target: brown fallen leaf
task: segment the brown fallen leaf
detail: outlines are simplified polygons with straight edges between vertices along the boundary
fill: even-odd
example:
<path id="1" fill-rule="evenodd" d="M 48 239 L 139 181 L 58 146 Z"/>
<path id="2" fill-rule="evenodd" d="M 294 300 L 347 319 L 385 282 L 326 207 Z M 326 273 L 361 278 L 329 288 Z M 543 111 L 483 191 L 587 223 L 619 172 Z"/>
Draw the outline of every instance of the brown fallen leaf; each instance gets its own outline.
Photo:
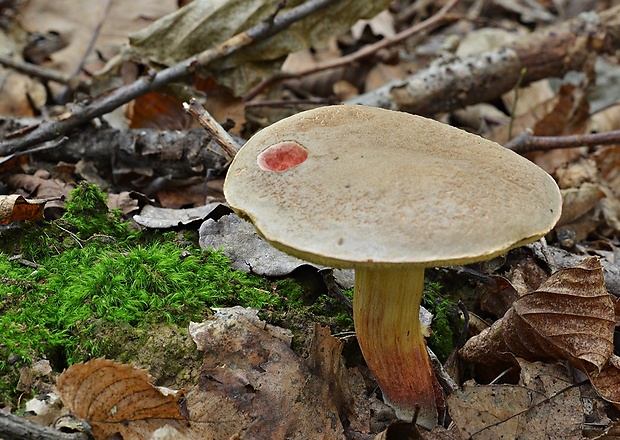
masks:
<path id="1" fill-rule="evenodd" d="M 601 199 L 605 197 L 604 192 L 597 185 L 586 182 L 578 188 L 570 188 L 561 190 L 562 196 L 562 213 L 560 219 L 556 225 L 556 227 L 570 223 L 576 220 L 595 208 Z"/>
<path id="2" fill-rule="evenodd" d="M 38 220 L 43 218 L 43 213 L 46 203 L 51 200 L 58 200 L 58 198 L 33 200 L 27 199 L 19 195 L 0 195 L 0 224 L 7 224 L 21 220 Z"/>
<path id="3" fill-rule="evenodd" d="M 593 386 L 599 395 L 604 399 L 615 404 L 620 404 L 620 357 L 613 355 L 610 359 L 609 363 L 599 374 L 592 377 L 590 379 Z"/>
<path id="4" fill-rule="evenodd" d="M 198 347 L 206 355 L 198 386 L 186 394 L 192 422 L 211 427 L 211 438 L 224 439 L 232 437 L 239 439 L 323 439 L 328 440 L 345 439 L 340 416 L 354 411 L 349 405 L 350 395 L 339 378 L 344 374 L 340 351 L 343 347 L 326 331 L 317 331 L 307 360 L 300 359 L 290 347 L 291 339 L 290 331 L 267 324 L 259 319 L 257 310 L 235 307 L 217 310 L 215 319 L 204 323 L 190 325 L 190 332 Z"/>
<path id="5" fill-rule="evenodd" d="M 170 425 L 179 430 L 187 426 L 186 417 L 181 413 L 180 397 L 177 393 L 166 394 L 152 384 L 153 378 L 144 371 L 136 369 L 128 365 L 119 364 L 107 359 L 100 358 L 84 363 L 76 364 L 68 368 L 57 380 L 56 389 L 63 403 L 71 412 L 91 425 L 93 436 L 98 439 L 119 435 L 125 440 L 139 440 L 147 438 L 157 429 L 166 425 Z"/>
<path id="6" fill-rule="evenodd" d="M 519 298 L 502 318 L 498 320 L 490 327 L 468 341 L 460 353 L 466 362 L 485 365 L 492 369 L 515 363 L 515 357 L 521 357 L 531 361 L 563 359 L 587 373 L 600 372 L 613 352 L 613 334 L 616 321 L 614 313 L 614 302 L 605 287 L 600 261 L 595 256 L 584 260 L 576 267 L 559 270 L 536 290 Z"/>
<path id="7" fill-rule="evenodd" d="M 478 385 L 472 382 L 467 382 L 464 387 L 448 396 L 447 401 L 450 414 L 462 438 L 474 438 L 478 440 L 506 438 L 516 438 L 581 439 L 584 412 L 578 387 L 573 387 L 571 375 L 561 364 L 530 363 L 520 359 L 521 376 L 519 385 Z"/>

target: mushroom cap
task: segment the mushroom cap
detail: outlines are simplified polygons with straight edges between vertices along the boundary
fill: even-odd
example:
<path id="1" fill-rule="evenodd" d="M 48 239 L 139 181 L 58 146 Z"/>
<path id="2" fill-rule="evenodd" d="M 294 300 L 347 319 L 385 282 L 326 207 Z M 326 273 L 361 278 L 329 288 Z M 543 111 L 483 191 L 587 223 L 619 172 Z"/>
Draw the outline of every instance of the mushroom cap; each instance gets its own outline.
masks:
<path id="1" fill-rule="evenodd" d="M 228 203 L 239 215 L 253 222 L 260 235 L 280 250 L 314 263 L 336 267 L 391 267 L 417 265 L 424 267 L 466 264 L 490 258 L 544 236 L 556 224 L 561 212 L 561 196 L 555 181 L 543 170 L 528 160 L 494 142 L 439 122 L 411 114 L 371 107 L 340 105 L 305 111 L 277 122 L 254 135 L 238 152 L 228 171 L 224 191 Z"/>

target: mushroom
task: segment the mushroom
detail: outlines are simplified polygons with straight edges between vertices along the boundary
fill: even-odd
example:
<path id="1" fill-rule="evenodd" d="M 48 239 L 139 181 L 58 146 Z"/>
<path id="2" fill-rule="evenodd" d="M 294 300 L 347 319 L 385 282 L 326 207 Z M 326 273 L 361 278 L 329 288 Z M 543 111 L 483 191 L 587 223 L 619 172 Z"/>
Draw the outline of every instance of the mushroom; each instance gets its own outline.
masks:
<path id="1" fill-rule="evenodd" d="M 254 135 L 240 150 L 228 170 L 224 191 L 228 204 L 242 217 L 252 222 L 260 235 L 277 248 L 296 257 L 322 265 L 355 269 L 354 322 L 360 348 L 382 391 L 384 400 L 394 409 L 397 417 L 430 428 L 436 425 L 442 395 L 430 363 L 418 316 L 424 284 L 424 268 L 466 264 L 491 258 L 544 236 L 558 220 L 561 208 L 561 196 L 555 181 L 535 164 L 491 141 L 430 119 L 405 113 L 370 107 L 340 105 L 305 111 L 277 122 Z"/>

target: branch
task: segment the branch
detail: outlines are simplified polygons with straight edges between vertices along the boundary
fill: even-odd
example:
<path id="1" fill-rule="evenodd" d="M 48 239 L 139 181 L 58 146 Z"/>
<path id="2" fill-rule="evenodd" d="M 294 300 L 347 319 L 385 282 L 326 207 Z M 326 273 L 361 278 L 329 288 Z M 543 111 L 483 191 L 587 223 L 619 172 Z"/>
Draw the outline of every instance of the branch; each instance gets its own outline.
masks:
<path id="1" fill-rule="evenodd" d="M 117 89 L 108 94 L 76 111 L 68 118 L 52 122 L 43 122 L 37 126 L 30 132 L 19 139 L 0 141 L 0 156 L 9 154 L 26 149 L 39 143 L 53 139 L 97 117 L 104 115 L 142 95 L 161 88 L 171 82 L 180 80 L 193 73 L 196 67 L 204 67 L 214 61 L 225 57 L 252 43 L 262 40 L 280 31 L 311 14 L 332 4 L 334 0 L 310 0 L 268 21 L 264 21 L 239 34 L 215 46 L 159 72 L 140 78 L 131 84 Z"/>
<path id="2" fill-rule="evenodd" d="M 87 440 L 89 436 L 85 433 L 64 433 L 48 427 L 34 423 L 26 419 L 14 415 L 5 411 L 0 410 L 0 438 L 7 440 L 26 440 L 30 439 L 45 440 Z"/>
<path id="3" fill-rule="evenodd" d="M 29 75 L 38 78 L 45 80 L 53 81 L 61 84 L 68 85 L 72 87 L 82 89 L 86 87 L 87 83 L 78 78 L 72 78 L 71 76 L 41 67 L 38 65 L 23 61 L 14 60 L 7 56 L 0 54 L 0 65 L 11 68 L 15 70 Z"/>
<path id="4" fill-rule="evenodd" d="M 243 96 L 243 101 L 249 101 L 257 95 L 264 89 L 274 84 L 287 79 L 303 77 L 326 70 L 340 67 L 370 56 L 380 50 L 405 40 L 418 33 L 425 31 L 429 31 L 439 26 L 452 19 L 447 13 L 461 0 L 450 0 L 447 4 L 440 9 L 435 15 L 412 27 L 401 32 L 390 38 L 384 38 L 375 43 L 363 47 L 357 51 L 348 55 L 334 59 L 329 60 L 299 71 L 293 72 L 281 71 L 266 79 L 254 87 Z"/>
<path id="5" fill-rule="evenodd" d="M 596 133 L 576 135 L 558 136 L 535 136 L 528 130 L 522 132 L 505 144 L 505 147 L 520 154 L 529 153 L 535 151 L 547 151 L 555 149 L 559 149 L 572 148 L 586 146 L 611 145 L 620 143 L 620 130 L 601 133 Z"/>
<path id="6" fill-rule="evenodd" d="M 193 98 L 192 97 L 188 103 L 183 103 L 183 106 L 186 112 L 193 116 L 213 138 L 225 152 L 230 160 L 234 159 L 235 156 L 241 147 L 208 112 L 202 105 Z"/>
<path id="7" fill-rule="evenodd" d="M 602 53 L 614 53 L 620 41 L 620 5 L 600 13 L 590 12 L 582 14 L 576 19 L 534 33 L 510 46 L 442 64 L 436 63 L 426 69 L 404 79 L 393 81 L 380 88 L 354 98 L 346 103 L 381 107 L 421 114 L 431 115 L 440 112 L 447 112 L 473 104 L 492 100 L 513 89 L 519 80 L 522 70 L 526 69 L 522 85 L 545 78 L 564 76 L 568 71 L 581 69 L 591 56 Z"/>

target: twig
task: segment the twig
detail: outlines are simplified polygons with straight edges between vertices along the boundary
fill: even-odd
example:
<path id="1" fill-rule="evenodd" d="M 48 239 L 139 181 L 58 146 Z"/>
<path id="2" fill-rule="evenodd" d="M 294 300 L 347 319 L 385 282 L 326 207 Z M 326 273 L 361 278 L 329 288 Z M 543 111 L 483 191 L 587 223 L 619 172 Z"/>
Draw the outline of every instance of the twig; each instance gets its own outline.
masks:
<path id="1" fill-rule="evenodd" d="M 212 136 L 214 141 L 218 143 L 226 153 L 231 160 L 233 159 L 240 148 L 240 146 L 209 113 L 202 105 L 193 98 L 192 97 L 188 103 L 183 103 L 183 106 L 186 112 L 193 116 Z"/>
<path id="2" fill-rule="evenodd" d="M 92 33 L 86 49 L 80 61 L 80 62 L 71 76 L 72 79 L 77 78 L 82 71 L 84 67 L 87 57 L 93 49 L 96 41 L 99 36 L 102 27 L 109 14 L 111 7 L 111 0 L 106 0 L 105 7 L 100 19 Z M 73 94 L 75 90 L 72 86 L 72 84 L 68 84 L 68 87 L 60 94 L 59 102 L 66 103 Z"/>
<path id="3" fill-rule="evenodd" d="M 270 107 L 295 107 L 303 105 L 319 106 L 328 105 L 333 105 L 338 104 L 341 102 L 338 100 L 327 98 L 311 98 L 307 99 L 272 100 L 258 101 L 254 101 L 245 103 L 245 108 Z"/>
<path id="4" fill-rule="evenodd" d="M 87 440 L 89 436 L 85 433 L 64 433 L 48 427 L 34 423 L 26 419 L 14 415 L 5 411 L 0 410 L 0 438 L 7 440 L 25 440 L 29 439 L 48 440 Z"/>
<path id="5" fill-rule="evenodd" d="M 527 70 L 526 68 L 523 68 L 514 89 L 514 99 L 511 107 L 510 116 L 511 114 L 508 131 L 508 135 L 509 139 L 512 138 L 513 127 L 516 116 L 516 111 L 518 103 L 519 97 L 519 92 L 524 77 Z"/>
<path id="6" fill-rule="evenodd" d="M 262 22 L 239 34 L 215 46 L 152 75 L 142 77 L 131 84 L 117 89 L 80 109 L 75 111 L 69 118 L 52 122 L 44 122 L 29 133 L 19 139 L 0 142 L 0 155 L 5 155 L 26 149 L 39 143 L 53 139 L 95 118 L 110 112 L 117 108 L 146 93 L 159 89 L 173 81 L 181 80 L 195 71 L 196 67 L 204 67 L 215 60 L 223 58 L 254 42 L 265 39 L 313 13 L 332 4 L 335 0 L 310 0 L 294 8 L 275 17 L 272 23 Z"/>
<path id="7" fill-rule="evenodd" d="M 61 138 L 53 141 L 45 142 L 44 144 L 34 148 L 26 150 L 6 156 L 0 158 L 0 164 L 7 162 L 12 159 L 26 155 L 57 148 L 65 144 L 68 139 L 69 138 L 65 136 Z"/>
<path id="8" fill-rule="evenodd" d="M 11 68 L 17 71 L 45 80 L 53 81 L 62 84 L 77 88 L 85 88 L 87 84 L 83 81 L 77 78 L 73 78 L 69 76 L 52 70 L 46 69 L 37 65 L 23 61 L 18 61 L 4 55 L 0 55 L 0 65 Z"/>
<path id="9" fill-rule="evenodd" d="M 547 151 L 557 149 L 562 149 L 586 146 L 611 145 L 620 143 L 620 130 L 598 133 L 576 135 L 558 136 L 534 136 L 530 130 L 527 130 L 522 132 L 505 144 L 505 147 L 520 154 L 523 154 L 535 151 Z"/>
<path id="10" fill-rule="evenodd" d="M 434 15 L 410 28 L 403 31 L 390 38 L 384 38 L 376 43 L 368 45 L 353 53 L 345 56 L 323 62 L 311 67 L 295 72 L 280 71 L 271 77 L 266 79 L 253 88 L 243 96 L 243 101 L 248 101 L 258 95 L 261 91 L 269 86 L 287 79 L 303 77 L 311 74 L 330 69 L 337 68 L 367 57 L 382 49 L 398 43 L 420 32 L 432 29 L 452 19 L 446 14 L 461 0 L 451 0 Z"/>

